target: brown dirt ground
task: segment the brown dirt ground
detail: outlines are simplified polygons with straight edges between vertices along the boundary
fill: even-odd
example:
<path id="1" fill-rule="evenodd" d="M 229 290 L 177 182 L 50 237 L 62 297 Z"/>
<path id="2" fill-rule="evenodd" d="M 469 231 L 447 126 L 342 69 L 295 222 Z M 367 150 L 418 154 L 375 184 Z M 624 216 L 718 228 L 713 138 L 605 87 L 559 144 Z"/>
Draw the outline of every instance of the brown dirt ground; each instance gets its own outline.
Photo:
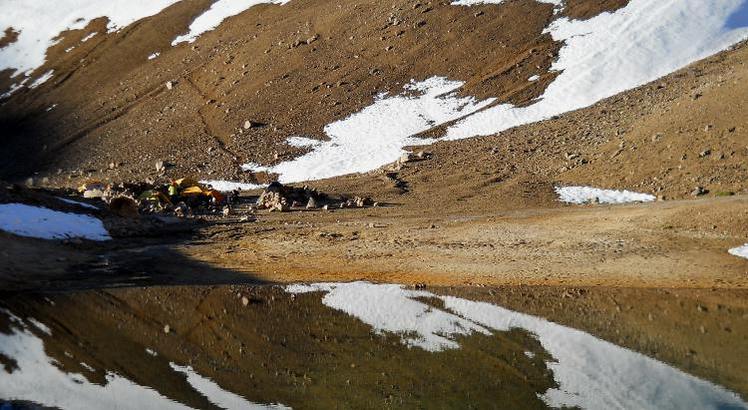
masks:
<path id="1" fill-rule="evenodd" d="M 748 116 L 743 115 L 748 88 L 747 47 L 743 46 L 698 63 L 656 82 L 554 120 L 513 129 L 496 136 L 436 144 L 425 148 L 434 154 L 430 160 L 408 164 L 393 177 L 386 170 L 313 183 L 324 191 L 371 196 L 387 206 L 376 209 L 261 216 L 259 225 L 217 229 L 208 234 L 216 243 L 209 246 L 184 246 L 182 251 L 199 260 L 281 281 L 336 278 L 438 283 L 513 283 L 652 286 L 745 287 L 748 283 L 747 261 L 729 255 L 726 250 L 748 241 L 748 208 L 745 195 L 748 178 Z M 651 192 L 666 200 L 651 204 L 622 206 L 564 206 L 555 201 L 553 185 L 578 184 Z M 691 194 L 695 186 L 704 186 L 710 193 L 695 199 Z"/>

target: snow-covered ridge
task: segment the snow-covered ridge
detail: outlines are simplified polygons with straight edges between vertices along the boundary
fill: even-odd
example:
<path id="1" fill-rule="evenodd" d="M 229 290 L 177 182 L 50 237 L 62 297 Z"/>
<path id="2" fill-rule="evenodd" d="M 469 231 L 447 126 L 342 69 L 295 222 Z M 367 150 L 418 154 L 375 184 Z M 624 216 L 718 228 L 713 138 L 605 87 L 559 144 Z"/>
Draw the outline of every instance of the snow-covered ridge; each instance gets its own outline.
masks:
<path id="1" fill-rule="evenodd" d="M 456 297 L 435 295 L 429 292 L 409 290 L 399 285 L 381 285 L 364 282 L 347 283 L 326 283 L 287 286 L 287 292 L 295 293 L 323 292 L 322 303 L 331 308 L 345 312 L 371 326 L 375 332 L 389 332 L 399 334 L 406 345 L 430 351 L 460 348 L 455 337 L 492 331 L 506 331 L 516 328 L 531 332 L 554 360 L 547 363 L 560 387 L 546 391 L 541 397 L 551 407 L 576 406 L 587 409 L 631 408 L 640 409 L 673 409 L 694 408 L 705 409 L 732 408 L 747 409 L 748 405 L 735 394 L 721 387 L 695 377 L 643 355 L 596 338 L 590 334 L 553 323 L 541 318 L 512 311 L 488 303 L 476 302 Z M 440 299 L 444 304 L 444 310 L 416 300 L 423 297 Z"/>
<path id="2" fill-rule="evenodd" d="M 103 241 L 112 239 L 101 220 L 89 215 L 61 212 L 45 208 L 15 203 L 10 204 L 0 204 L 0 230 L 21 236 L 49 239 L 81 238 L 96 241 Z"/>

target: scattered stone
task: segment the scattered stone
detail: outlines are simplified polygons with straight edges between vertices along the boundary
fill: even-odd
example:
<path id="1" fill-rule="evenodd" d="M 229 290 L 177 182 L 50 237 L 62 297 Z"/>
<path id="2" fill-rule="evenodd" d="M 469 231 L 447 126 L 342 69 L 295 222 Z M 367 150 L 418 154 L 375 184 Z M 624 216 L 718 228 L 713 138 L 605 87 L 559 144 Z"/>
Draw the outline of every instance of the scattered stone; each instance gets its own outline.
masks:
<path id="1" fill-rule="evenodd" d="M 119 196 L 112 199 L 109 203 L 109 209 L 115 214 L 121 217 L 130 218 L 137 218 L 139 215 L 138 204 L 133 198 L 125 196 Z"/>
<path id="2" fill-rule="evenodd" d="M 701 196 L 706 195 L 709 191 L 704 188 L 705 187 L 698 186 L 692 191 L 691 195 L 696 197 L 697 196 Z"/>
<path id="3" fill-rule="evenodd" d="M 711 149 L 707 149 L 700 152 L 699 157 L 702 158 L 706 157 L 707 156 L 711 155 Z"/>
<path id="4" fill-rule="evenodd" d="M 315 197 L 310 197 L 307 203 L 306 208 L 307 209 L 314 209 L 318 207 L 317 201 L 313 198 Z"/>
<path id="5" fill-rule="evenodd" d="M 168 324 L 164 326 L 163 330 L 165 334 L 169 334 L 171 331 L 170 324 L 169 326 Z"/>
<path id="6" fill-rule="evenodd" d="M 242 296 L 241 301 L 242 305 L 246 307 L 249 303 L 249 299 L 245 296 Z"/>
<path id="7" fill-rule="evenodd" d="M 166 167 L 166 165 L 164 161 L 157 161 L 155 164 L 155 168 L 157 172 L 161 172 L 165 171 Z"/>
<path id="8" fill-rule="evenodd" d="M 165 85 L 167 89 L 168 90 L 172 90 L 174 86 L 174 83 L 171 81 L 167 81 Z"/>

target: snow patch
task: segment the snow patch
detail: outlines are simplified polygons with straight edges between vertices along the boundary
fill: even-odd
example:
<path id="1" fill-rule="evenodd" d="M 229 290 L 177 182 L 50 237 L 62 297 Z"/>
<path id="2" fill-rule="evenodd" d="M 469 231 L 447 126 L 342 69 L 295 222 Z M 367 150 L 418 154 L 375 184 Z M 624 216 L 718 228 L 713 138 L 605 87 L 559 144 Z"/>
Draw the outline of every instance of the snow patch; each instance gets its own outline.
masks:
<path id="1" fill-rule="evenodd" d="M 66 203 L 78 206 L 89 209 L 95 210 L 99 210 L 99 208 L 93 205 L 80 201 L 78 201 L 66 198 L 60 198 L 58 197 L 57 199 L 65 203 Z"/>
<path id="2" fill-rule="evenodd" d="M 739 247 L 733 248 L 729 250 L 729 254 L 739 257 L 748 259 L 748 244 Z"/>
<path id="3" fill-rule="evenodd" d="M 19 33 L 17 41 L 0 50 L 0 71 L 8 69 L 14 70 L 14 76 L 22 73 L 28 75 L 44 64 L 47 50 L 64 31 L 84 29 L 91 20 L 101 17 L 109 18 L 108 31 L 113 32 L 125 27 L 138 20 L 157 14 L 180 0 L 133 0 L 123 1 L 101 0 L 57 0 L 53 2 L 46 0 L 24 0 L 21 5 L 15 0 L 0 0 L 0 32 L 11 26 Z"/>
<path id="4" fill-rule="evenodd" d="M 457 0 L 459 1 L 454 1 L 450 4 L 457 6 L 469 6 L 485 4 L 499 4 L 504 2 L 506 0 Z M 558 7 L 563 6 L 563 0 L 536 0 L 537 2 L 542 3 L 547 3 L 552 4 Z"/>
<path id="5" fill-rule="evenodd" d="M 286 142 L 290 145 L 294 147 L 304 148 L 313 147 L 320 145 L 323 142 L 321 141 L 305 137 L 298 136 L 295 136 L 287 138 Z"/>
<path id="6" fill-rule="evenodd" d="M 41 207 L 32 206 L 23 204 L 14 203 L 12 204 L 0 204 L 0 230 L 21 236 L 48 239 L 82 238 L 97 241 L 102 241 L 111 239 L 101 220 L 88 215 L 60 212 Z"/>
<path id="7" fill-rule="evenodd" d="M 538 75 L 534 75 L 530 77 L 529 77 L 527 81 L 530 82 L 534 82 L 540 79 L 540 76 Z"/>
<path id="8" fill-rule="evenodd" d="M 223 389 L 213 381 L 195 372 L 191 366 L 180 366 L 170 362 L 172 369 L 185 375 L 190 386 L 206 398 L 217 407 L 228 410 L 259 410 L 282 409 L 291 409 L 285 406 L 276 404 L 266 405 L 250 402 L 241 396 L 227 391 Z"/>
<path id="9" fill-rule="evenodd" d="M 291 0 L 218 0 L 204 13 L 199 16 L 193 21 L 189 27 L 189 32 L 176 38 L 171 44 L 174 46 L 184 42 L 192 43 L 201 35 L 216 28 L 227 18 L 237 15 L 258 4 L 277 4 L 282 5 Z"/>
<path id="10" fill-rule="evenodd" d="M 236 190 L 242 191 L 247 190 L 261 189 L 265 187 L 265 185 L 259 184 L 245 183 L 229 181 L 221 180 L 203 180 L 199 181 L 201 184 L 210 185 L 214 189 L 221 192 L 230 192 Z"/>
<path id="11" fill-rule="evenodd" d="M 9 90 L 4 93 L 0 95 L 0 99 L 8 98 L 9 97 L 22 88 L 28 82 L 28 78 L 24 78 L 23 80 L 18 83 L 14 83 L 10 86 Z"/>
<path id="12" fill-rule="evenodd" d="M 650 194 L 638 193 L 625 190 L 621 191 L 617 190 L 608 190 L 582 186 L 570 186 L 568 187 L 556 187 L 555 190 L 558 195 L 561 202 L 573 204 L 587 204 L 591 203 L 610 204 L 618 204 L 644 202 L 651 202 L 656 200 L 656 197 Z"/>
<path id="13" fill-rule="evenodd" d="M 432 351 L 460 348 L 456 338 L 476 333 L 490 334 L 488 330 L 504 331 L 523 329 L 533 334 L 553 359 L 545 364 L 551 369 L 559 387 L 547 391 L 540 397 L 552 407 L 575 406 L 591 409 L 617 408 L 655 409 L 670 408 L 748 408 L 739 396 L 721 387 L 692 376 L 651 358 L 596 338 L 590 334 L 553 323 L 541 318 L 508 310 L 495 305 L 448 296 L 442 296 L 423 291 L 413 291 L 398 285 L 380 285 L 363 282 L 348 283 L 323 283 L 308 285 L 290 285 L 285 289 L 290 293 L 324 292 L 322 304 L 344 312 L 370 325 L 376 333 L 389 332 L 399 334 L 406 345 Z M 435 308 L 414 298 L 438 298 L 444 303 L 444 309 Z"/>
<path id="14" fill-rule="evenodd" d="M 565 42 L 551 70 L 561 72 L 548 87 L 538 103 L 525 107 L 515 107 L 509 104 L 501 104 L 466 118 L 448 129 L 447 139 L 456 139 L 495 134 L 513 127 L 543 120 L 559 114 L 589 106 L 603 99 L 655 80 L 687 65 L 720 51 L 748 37 L 748 29 L 727 27 L 726 21 L 743 6 L 745 0 L 631 0 L 627 6 L 612 13 L 604 13 L 585 21 L 558 18 L 547 30 L 555 40 Z"/>
<path id="15" fill-rule="evenodd" d="M 94 37 L 99 33 L 97 32 L 93 32 L 81 39 L 82 44 L 83 43 L 86 42 Z"/>
<path id="16" fill-rule="evenodd" d="M 318 143 L 313 151 L 297 158 L 271 167 L 256 167 L 262 170 L 279 174 L 279 183 L 290 183 L 322 179 L 350 173 L 371 171 L 396 160 L 404 153 L 403 147 L 410 145 L 428 144 L 435 140 L 415 138 L 413 135 L 472 113 L 492 103 L 493 99 L 478 101 L 471 97 L 459 97 L 456 92 L 464 83 L 441 77 L 433 77 L 421 82 L 412 81 L 404 87 L 406 92 L 401 95 L 389 96 L 381 93 L 372 105 L 349 117 L 326 126 L 324 130 L 330 140 Z M 250 163 L 242 168 L 249 169 Z"/>
<path id="17" fill-rule="evenodd" d="M 44 333 L 48 335 L 52 335 L 51 329 L 42 323 L 35 319 L 31 317 L 30 317 L 26 320 L 30 323 L 35 327 Z"/>
<path id="18" fill-rule="evenodd" d="M 53 77 L 54 71 L 55 70 L 49 70 L 39 77 L 34 81 L 29 86 L 30 89 L 34 89 L 41 85 Z"/>

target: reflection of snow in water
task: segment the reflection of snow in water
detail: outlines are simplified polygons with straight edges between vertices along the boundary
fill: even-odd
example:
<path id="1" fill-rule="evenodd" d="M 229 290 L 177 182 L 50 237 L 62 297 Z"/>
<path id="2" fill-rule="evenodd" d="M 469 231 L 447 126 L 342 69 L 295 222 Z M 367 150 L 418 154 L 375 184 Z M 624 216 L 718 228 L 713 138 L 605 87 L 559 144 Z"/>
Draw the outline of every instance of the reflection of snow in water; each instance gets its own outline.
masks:
<path id="1" fill-rule="evenodd" d="M 413 299 L 419 297 L 432 297 L 432 293 L 407 290 L 398 285 L 374 285 L 362 282 L 348 284 L 318 284 L 310 286 L 300 285 L 289 286 L 287 290 L 292 293 L 301 293 L 313 291 L 323 291 L 328 292 L 323 299 L 324 304 L 347 313 L 360 319 L 371 326 L 378 332 L 384 331 L 403 334 L 403 340 L 407 345 L 433 352 L 460 347 L 452 338 L 456 335 L 468 335 L 474 332 L 490 334 L 488 330 L 472 322 Z"/>
<path id="2" fill-rule="evenodd" d="M 213 404 L 220 408 L 228 410 L 238 409 L 255 410 L 289 409 L 289 407 L 274 404 L 270 405 L 257 404 L 248 401 L 241 396 L 227 391 L 223 389 L 211 380 L 200 375 L 194 371 L 192 367 L 186 366 L 180 366 L 170 362 L 171 367 L 176 371 L 185 374 L 187 378 L 187 382 L 197 391 L 207 398 Z"/>
<path id="3" fill-rule="evenodd" d="M 379 285 L 362 282 L 348 283 L 328 283 L 308 285 L 291 285 L 286 290 L 291 293 L 325 292 L 321 302 L 330 307 L 348 313 L 370 325 L 378 332 L 387 331 L 401 334 L 406 345 L 436 351 L 460 347 L 454 337 L 485 332 L 487 328 L 502 331 L 518 328 L 532 332 L 555 360 L 548 363 L 560 388 L 547 391 L 542 397 L 551 406 L 575 406 L 598 409 L 617 408 L 655 409 L 710 408 L 748 408 L 736 394 L 643 355 L 596 338 L 589 334 L 553 323 L 537 317 L 515 312 L 490 304 L 406 289 L 398 285 Z M 434 308 L 413 298 L 431 297 L 440 299 L 444 304 L 445 310 Z"/>
<path id="4" fill-rule="evenodd" d="M 11 334 L 0 333 L 0 354 L 15 360 L 17 367 L 9 373 L 0 365 L 0 398 L 7 400 L 29 401 L 46 406 L 68 409 L 114 409 L 118 408 L 147 409 L 181 409 L 187 407 L 172 401 L 153 390 L 136 384 L 114 373 L 108 373 L 106 377 L 107 383 L 103 386 L 91 383 L 80 374 L 63 372 L 56 365 L 56 361 L 45 354 L 43 341 L 31 332 L 22 319 L 4 311 L 11 319 L 14 328 Z"/>
<path id="5" fill-rule="evenodd" d="M 82 375 L 75 373 L 67 373 L 57 367 L 58 363 L 45 353 L 43 340 L 33 333 L 25 321 L 6 310 L 0 309 L 0 314 L 10 318 L 12 333 L 8 334 L 0 333 L 0 354 L 15 361 L 15 367 L 9 372 L 0 364 L 0 399 L 9 400 L 28 401 L 46 406 L 67 409 L 188 409 L 189 407 L 163 396 L 154 390 L 137 384 L 112 372 L 107 373 L 105 386 L 92 383 Z M 187 374 L 189 384 L 216 406 L 228 409 L 278 409 L 286 407 L 276 405 L 268 406 L 259 405 L 249 402 L 238 396 L 223 390 L 211 381 L 200 376 L 189 368 L 183 368 L 173 365 L 175 370 Z M 52 334 L 48 327 L 35 320 L 28 319 L 30 323 L 42 332 Z M 90 369 L 84 362 L 80 365 Z"/>

